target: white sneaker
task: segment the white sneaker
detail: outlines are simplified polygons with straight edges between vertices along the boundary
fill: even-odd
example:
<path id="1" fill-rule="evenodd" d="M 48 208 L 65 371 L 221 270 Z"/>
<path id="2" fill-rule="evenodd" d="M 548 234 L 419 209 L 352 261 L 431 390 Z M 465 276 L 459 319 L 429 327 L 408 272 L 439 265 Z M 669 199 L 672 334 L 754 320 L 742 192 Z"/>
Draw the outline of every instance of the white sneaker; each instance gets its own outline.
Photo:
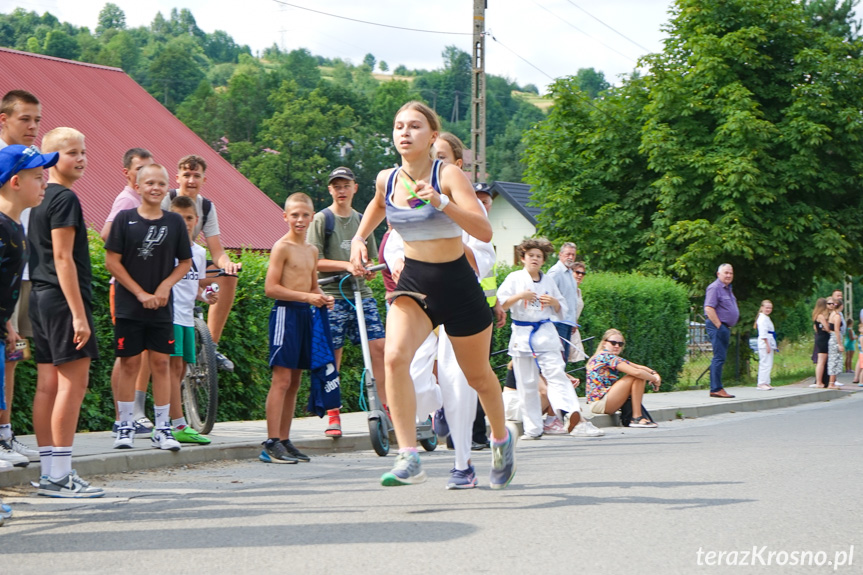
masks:
<path id="1" fill-rule="evenodd" d="M 588 420 L 582 419 L 573 429 L 570 433 L 571 436 L 576 437 L 600 437 L 605 435 L 604 431 L 596 427 Z"/>
<path id="2" fill-rule="evenodd" d="M 27 457 L 15 451 L 9 443 L 8 441 L 0 440 L 0 459 L 12 464 L 14 467 L 27 467 L 31 461 Z"/>
<path id="3" fill-rule="evenodd" d="M 28 458 L 29 462 L 40 462 L 39 451 L 31 449 L 17 440 L 16 436 L 13 435 L 10 441 L 8 442 L 14 451 Z"/>
<path id="4" fill-rule="evenodd" d="M 10 462 L 2 459 L 0 459 L 0 472 L 9 470 L 14 469 L 14 465 Z"/>
<path id="5" fill-rule="evenodd" d="M 520 440 L 537 440 L 541 439 L 542 435 L 538 435 L 536 436 L 527 434 L 523 434 L 522 436 L 521 434 Z"/>
<path id="6" fill-rule="evenodd" d="M 121 422 L 118 428 L 116 437 L 113 446 L 114 449 L 129 449 L 133 447 L 135 435 L 135 430 L 132 424 L 128 422 Z"/>
<path id="7" fill-rule="evenodd" d="M 567 431 L 563 424 L 557 417 L 554 417 L 550 424 L 544 424 L 543 429 L 543 434 L 556 435 L 566 435 Z"/>
<path id="8" fill-rule="evenodd" d="M 151 444 L 153 448 L 165 450 L 178 451 L 181 449 L 181 445 L 173 436 L 170 428 L 158 428 L 153 431 L 151 438 Z"/>

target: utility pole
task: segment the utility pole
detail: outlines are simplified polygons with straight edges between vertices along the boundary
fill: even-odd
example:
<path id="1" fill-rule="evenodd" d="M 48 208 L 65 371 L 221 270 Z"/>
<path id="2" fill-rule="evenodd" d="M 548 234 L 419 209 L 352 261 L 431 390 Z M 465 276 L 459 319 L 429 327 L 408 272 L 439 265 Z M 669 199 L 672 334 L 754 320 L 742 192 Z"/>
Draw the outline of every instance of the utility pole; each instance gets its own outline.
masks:
<path id="1" fill-rule="evenodd" d="M 485 21 L 484 14 L 487 7 L 487 0 L 474 0 L 473 31 L 473 54 L 471 106 L 472 104 L 471 139 L 471 149 L 474 155 L 474 159 L 471 169 L 471 180 L 475 183 L 485 179 L 486 175 L 486 95 L 485 66 Z"/>

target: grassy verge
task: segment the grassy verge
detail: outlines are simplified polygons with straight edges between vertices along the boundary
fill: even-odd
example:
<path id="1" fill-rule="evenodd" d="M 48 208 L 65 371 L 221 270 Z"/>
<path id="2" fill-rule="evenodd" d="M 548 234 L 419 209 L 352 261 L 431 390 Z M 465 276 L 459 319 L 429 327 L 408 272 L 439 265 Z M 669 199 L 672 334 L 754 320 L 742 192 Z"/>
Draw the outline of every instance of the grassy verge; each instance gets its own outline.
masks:
<path id="1" fill-rule="evenodd" d="M 814 365 L 811 360 L 812 348 L 812 338 L 802 338 L 794 341 L 782 341 L 779 345 L 779 349 L 775 358 L 772 374 L 772 385 L 779 386 L 796 383 L 814 374 Z M 700 389 L 707 389 L 709 385 L 709 375 L 705 374 L 696 384 L 696 381 L 709 365 L 712 357 L 709 352 L 688 357 L 681 371 L 675 390 Z M 743 372 L 739 381 L 733 381 L 734 371 L 734 359 L 729 357 L 725 365 L 723 378 L 726 385 L 756 385 L 757 355 L 750 362 L 749 369 L 750 373 Z"/>

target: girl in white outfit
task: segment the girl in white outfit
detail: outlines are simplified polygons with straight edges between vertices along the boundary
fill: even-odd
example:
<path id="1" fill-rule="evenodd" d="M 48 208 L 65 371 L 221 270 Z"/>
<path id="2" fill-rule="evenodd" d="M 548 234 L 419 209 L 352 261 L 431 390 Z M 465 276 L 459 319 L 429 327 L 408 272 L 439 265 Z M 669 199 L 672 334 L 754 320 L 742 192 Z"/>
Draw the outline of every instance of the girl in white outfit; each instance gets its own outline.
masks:
<path id="1" fill-rule="evenodd" d="M 760 310 L 755 325 L 758 331 L 758 351 L 759 355 L 758 380 L 757 390 L 772 390 L 771 381 L 771 375 L 773 364 L 774 356 L 777 349 L 774 326 L 772 321 L 769 316 L 774 306 L 770 300 L 764 300 L 761 304 Z"/>

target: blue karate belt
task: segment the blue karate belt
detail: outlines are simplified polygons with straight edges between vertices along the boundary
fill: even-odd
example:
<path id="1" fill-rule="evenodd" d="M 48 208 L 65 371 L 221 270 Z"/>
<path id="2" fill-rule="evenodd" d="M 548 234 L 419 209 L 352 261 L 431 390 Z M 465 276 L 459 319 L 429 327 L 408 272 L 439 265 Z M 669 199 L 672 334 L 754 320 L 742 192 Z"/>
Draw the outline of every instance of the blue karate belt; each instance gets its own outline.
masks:
<path id="1" fill-rule="evenodd" d="M 512 323 L 517 326 L 533 327 L 529 336 L 529 346 L 532 354 L 535 360 L 536 360 L 537 355 L 533 347 L 532 340 L 534 335 L 539 329 L 542 325 L 547 323 L 551 323 L 551 319 L 544 319 L 540 321 L 536 322 L 531 322 L 513 319 Z"/>

